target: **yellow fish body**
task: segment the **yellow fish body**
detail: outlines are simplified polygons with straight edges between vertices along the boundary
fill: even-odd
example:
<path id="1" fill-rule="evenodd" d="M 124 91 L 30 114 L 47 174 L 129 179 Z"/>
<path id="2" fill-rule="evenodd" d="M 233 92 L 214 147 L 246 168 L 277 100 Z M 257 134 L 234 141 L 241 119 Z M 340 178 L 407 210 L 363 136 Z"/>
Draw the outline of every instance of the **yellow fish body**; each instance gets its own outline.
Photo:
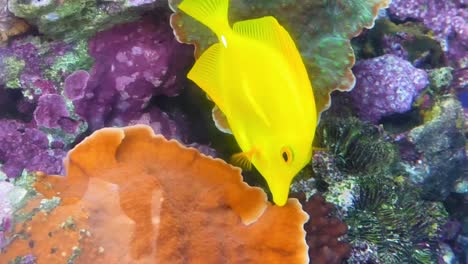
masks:
<path id="1" fill-rule="evenodd" d="M 237 22 L 230 28 L 227 16 L 229 0 L 184 0 L 178 7 L 183 11 L 208 27 L 217 35 L 219 42 L 208 48 L 197 61 L 187 76 L 203 89 L 225 115 L 234 136 L 243 152 L 235 157 L 241 162 L 252 163 L 266 180 L 276 204 L 282 206 L 287 202 L 291 181 L 300 170 L 310 161 L 312 153 L 312 143 L 317 123 L 317 116 L 311 84 L 301 57 L 293 41 L 287 31 L 272 16 Z"/>

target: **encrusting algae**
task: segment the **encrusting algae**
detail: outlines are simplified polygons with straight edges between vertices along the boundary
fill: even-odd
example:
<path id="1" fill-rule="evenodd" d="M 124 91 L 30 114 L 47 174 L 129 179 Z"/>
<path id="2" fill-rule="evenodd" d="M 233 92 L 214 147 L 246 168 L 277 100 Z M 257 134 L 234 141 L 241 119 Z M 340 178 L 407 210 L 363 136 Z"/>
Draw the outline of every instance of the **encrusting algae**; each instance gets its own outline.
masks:
<path id="1" fill-rule="evenodd" d="M 207 26 L 217 35 L 219 42 L 209 47 L 196 62 L 187 76 L 204 90 L 226 117 L 231 131 L 243 152 L 233 156 L 234 163 L 249 168 L 252 163 L 266 180 L 272 193 L 274 202 L 282 207 L 287 201 L 291 181 L 296 175 L 311 159 L 313 140 L 318 117 L 315 106 L 314 96 L 308 74 L 298 50 L 288 32 L 271 16 L 236 22 L 231 28 L 228 21 L 228 10 L 229 0 L 185 0 L 177 7 L 181 10 Z"/>
<path id="2" fill-rule="evenodd" d="M 251 263 L 261 260 L 265 263 L 308 263 L 308 257 L 303 226 L 309 217 L 302 210 L 299 201 L 290 198 L 285 206 L 279 207 L 267 202 L 266 195 L 260 188 L 250 187 L 243 182 L 239 170 L 218 159 L 214 160 L 201 154 L 197 150 L 184 147 L 175 141 L 168 141 L 160 135 L 155 136 L 150 127 L 140 125 L 126 128 L 106 128 L 96 132 L 76 146 L 68 155 L 65 161 L 67 176 L 39 175 L 35 187 L 41 193 L 16 215 L 30 215 L 25 218 L 15 217 L 13 227 L 7 238 L 11 239 L 0 254 L 0 264 L 27 256 L 33 256 L 38 263 L 232 263 Z M 46 212 L 38 209 L 43 196 L 61 201 L 58 206 Z"/>

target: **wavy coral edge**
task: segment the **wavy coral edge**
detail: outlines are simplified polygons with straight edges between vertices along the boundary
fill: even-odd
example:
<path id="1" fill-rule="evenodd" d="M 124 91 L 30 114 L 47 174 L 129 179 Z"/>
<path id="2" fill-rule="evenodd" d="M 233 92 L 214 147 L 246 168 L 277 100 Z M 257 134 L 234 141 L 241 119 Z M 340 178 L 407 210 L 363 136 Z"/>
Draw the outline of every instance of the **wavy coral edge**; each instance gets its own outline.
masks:
<path id="1" fill-rule="evenodd" d="M 135 129 L 143 129 L 149 131 L 152 139 L 161 139 L 167 142 L 176 146 L 181 149 L 189 151 L 198 156 L 204 159 L 226 166 L 235 171 L 238 172 L 236 175 L 244 188 L 251 188 L 262 191 L 265 205 L 257 217 L 251 220 L 247 221 L 243 221 L 245 225 L 249 225 L 254 222 L 258 220 L 263 214 L 268 206 L 277 206 L 272 203 L 267 199 L 267 195 L 261 187 L 251 186 L 245 182 L 242 173 L 242 169 L 236 166 L 231 165 L 222 159 L 213 157 L 209 155 L 205 155 L 195 148 L 193 147 L 186 146 L 174 139 L 167 139 L 164 135 L 160 134 L 155 134 L 152 128 L 146 125 L 139 124 L 137 125 L 129 126 L 121 128 L 113 127 L 109 127 L 103 128 L 99 130 L 88 136 L 75 146 L 75 148 L 70 151 L 64 159 L 64 164 L 69 158 L 72 152 L 81 145 L 93 139 L 97 134 L 96 132 L 101 132 L 109 131 L 114 133 L 116 132 L 121 135 L 121 142 L 125 137 L 125 131 Z M 289 198 L 288 201 L 299 204 L 300 205 L 299 201 L 295 198 Z M 309 215 L 305 214 L 307 217 L 306 221 L 308 220 L 308 216 Z M 300 209 L 303 211 L 301 205 Z"/>
<path id="2" fill-rule="evenodd" d="M 393 0 L 388 0 L 380 4 L 376 4 L 373 9 L 372 12 L 374 19 L 368 24 L 364 24 L 361 29 L 360 29 L 355 32 L 348 34 L 348 43 L 351 39 L 360 35 L 364 29 L 370 29 L 374 27 L 379 11 L 379 10 L 388 8 L 392 1 Z M 355 64 L 356 60 L 354 50 L 350 44 L 350 47 L 353 55 L 350 59 L 351 63 L 350 62 L 350 67 L 346 69 L 344 74 L 346 79 L 348 76 L 352 83 L 348 87 L 344 86 L 338 86 L 335 90 L 331 91 L 349 92 L 354 89 L 356 83 L 356 79 L 352 71 L 352 69 Z M 327 103 L 324 107 L 320 112 L 318 119 L 320 121 L 321 114 L 330 108 L 331 104 L 331 94 L 332 93 L 328 94 Z"/>
<path id="3" fill-rule="evenodd" d="M 256 218 L 252 219 L 249 221 L 241 221 L 247 226 L 252 224 L 262 217 L 269 206 L 278 206 L 268 201 L 267 196 L 263 189 L 259 187 L 251 186 L 244 181 L 242 174 L 242 169 L 238 167 L 232 165 L 226 162 L 225 160 L 207 155 L 200 152 L 195 148 L 186 146 L 174 139 L 169 140 L 161 134 L 155 134 L 151 127 L 144 125 L 135 125 L 127 128 L 133 129 L 132 128 L 138 129 L 139 128 L 143 128 L 151 131 L 152 138 L 161 138 L 173 144 L 182 149 L 190 151 L 204 159 L 207 159 L 229 167 L 239 173 L 237 175 L 243 187 L 247 189 L 250 188 L 261 190 L 263 194 L 264 199 L 263 201 L 265 205 Z M 302 205 L 297 198 L 288 198 L 288 204 L 297 208 L 303 217 L 302 221 L 303 221 L 301 228 L 301 235 L 304 239 L 305 253 L 304 263 L 309 263 L 310 260 L 308 252 L 309 251 L 309 247 L 306 241 L 306 235 L 305 224 L 309 221 L 310 217 L 307 213 L 303 210 Z"/>

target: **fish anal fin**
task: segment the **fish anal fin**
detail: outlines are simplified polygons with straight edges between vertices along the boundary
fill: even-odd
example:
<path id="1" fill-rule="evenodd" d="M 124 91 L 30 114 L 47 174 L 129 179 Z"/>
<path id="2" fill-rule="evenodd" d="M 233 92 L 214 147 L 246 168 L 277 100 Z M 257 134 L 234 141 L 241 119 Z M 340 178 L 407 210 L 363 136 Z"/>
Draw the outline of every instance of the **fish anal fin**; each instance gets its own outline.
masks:
<path id="1" fill-rule="evenodd" d="M 245 170 L 250 171 L 252 168 L 252 158 L 256 151 L 253 147 L 250 151 L 237 153 L 232 155 L 230 160 L 233 165 L 238 166 Z"/>
<path id="2" fill-rule="evenodd" d="M 215 43 L 202 54 L 190 71 L 187 76 L 190 79 L 196 83 L 200 88 L 206 92 L 209 97 L 218 105 L 222 104 L 221 87 L 222 89 L 221 80 L 221 76 L 220 71 L 222 68 L 223 53 L 223 49 L 219 43 Z"/>
<path id="3" fill-rule="evenodd" d="M 233 31 L 245 37 L 248 37 L 259 41 L 284 54 L 288 59 L 291 62 L 296 66 L 300 66 L 298 63 L 302 64 L 302 60 L 294 42 L 289 34 L 278 22 L 274 17 L 270 16 L 260 18 L 247 20 L 236 22 L 233 26 Z"/>
<path id="4" fill-rule="evenodd" d="M 215 105 L 212 110 L 212 117 L 214 121 L 216 127 L 221 131 L 228 134 L 232 134 L 232 132 L 226 117 L 224 113 L 221 111 L 219 107 Z"/>

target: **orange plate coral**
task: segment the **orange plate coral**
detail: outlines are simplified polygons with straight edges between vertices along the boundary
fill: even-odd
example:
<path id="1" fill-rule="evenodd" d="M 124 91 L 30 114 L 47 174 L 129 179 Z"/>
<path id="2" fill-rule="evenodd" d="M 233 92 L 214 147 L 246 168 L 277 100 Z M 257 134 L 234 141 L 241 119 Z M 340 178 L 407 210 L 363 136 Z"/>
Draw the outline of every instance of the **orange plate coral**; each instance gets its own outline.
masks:
<path id="1" fill-rule="evenodd" d="M 25 220 L 16 222 L 10 237 L 11 241 L 0 255 L 0 263 L 6 263 L 20 256 L 31 254 L 41 263 L 251 263 L 255 262 L 270 263 L 307 263 L 308 259 L 303 224 L 309 219 L 296 199 L 290 199 L 285 207 L 274 206 L 267 202 L 265 193 L 259 188 L 250 187 L 242 181 L 240 171 L 220 160 L 214 160 L 201 154 L 194 149 L 185 148 L 175 141 L 168 141 L 160 136 L 155 136 L 148 126 L 136 126 L 125 128 L 107 128 L 96 132 L 73 149 L 66 160 L 67 177 L 40 175 L 35 185 L 38 191 L 48 198 L 56 196 L 62 199 L 60 205 L 49 212 L 37 210 L 39 198 L 30 202 L 22 211 L 31 215 Z"/>

